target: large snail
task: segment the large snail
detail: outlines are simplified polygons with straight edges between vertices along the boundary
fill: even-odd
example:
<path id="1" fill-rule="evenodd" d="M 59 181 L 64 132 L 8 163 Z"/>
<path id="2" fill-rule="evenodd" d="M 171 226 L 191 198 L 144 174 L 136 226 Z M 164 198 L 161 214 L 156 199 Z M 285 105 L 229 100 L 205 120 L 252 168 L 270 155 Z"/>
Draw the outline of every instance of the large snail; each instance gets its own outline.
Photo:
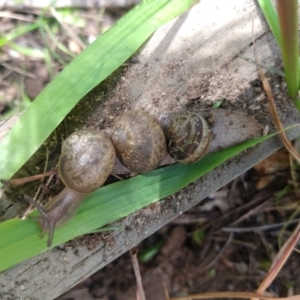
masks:
<path id="1" fill-rule="evenodd" d="M 183 163 L 191 163 L 200 159 L 209 149 L 211 142 L 211 131 L 204 117 L 194 112 L 187 112 L 162 115 L 156 118 L 142 111 L 131 111 L 117 118 L 110 131 L 105 133 L 95 130 L 80 130 L 70 135 L 63 143 L 61 156 L 59 160 L 59 173 L 65 187 L 61 192 L 47 203 L 43 208 L 30 197 L 26 196 L 27 200 L 33 204 L 39 210 L 40 214 L 38 221 L 44 233 L 49 231 L 47 246 L 51 246 L 55 227 L 62 225 L 73 216 L 85 196 L 101 186 L 112 172 L 115 163 L 116 153 L 121 162 L 131 171 L 137 173 L 142 173 L 150 171 L 158 167 L 166 155 L 166 149 L 175 161 Z M 256 132 L 261 129 L 256 120 Z M 248 138 L 243 135 L 243 139 Z"/>
<path id="2" fill-rule="evenodd" d="M 104 133 L 94 130 L 80 130 L 70 135 L 64 142 L 62 146 L 62 151 L 58 166 L 60 176 L 65 186 L 63 190 L 46 204 L 43 208 L 29 196 L 25 196 L 27 200 L 33 204 L 39 211 L 40 215 L 38 218 L 38 222 L 44 232 L 49 232 L 47 244 L 49 247 L 52 242 L 55 227 L 63 224 L 69 220 L 75 213 L 81 202 L 86 195 L 94 191 L 104 183 L 113 169 L 115 158 L 115 150 L 111 141 Z"/>

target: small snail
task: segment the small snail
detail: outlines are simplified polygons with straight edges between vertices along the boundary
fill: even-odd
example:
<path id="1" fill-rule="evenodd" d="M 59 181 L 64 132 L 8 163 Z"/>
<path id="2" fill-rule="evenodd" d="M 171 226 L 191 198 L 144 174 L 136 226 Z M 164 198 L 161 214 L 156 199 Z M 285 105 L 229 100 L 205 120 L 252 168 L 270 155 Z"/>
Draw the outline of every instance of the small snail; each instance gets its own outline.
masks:
<path id="1" fill-rule="evenodd" d="M 198 161 L 207 151 L 209 147 L 211 139 L 211 135 L 210 130 L 206 121 L 201 115 L 190 111 L 186 111 L 176 116 L 171 122 L 169 127 L 167 128 L 166 133 L 168 144 L 168 151 L 171 157 L 176 161 L 185 164 L 192 163 Z"/>
<path id="2" fill-rule="evenodd" d="M 81 202 L 86 195 L 94 191 L 104 183 L 112 171 L 115 161 L 115 150 L 111 141 L 104 133 L 94 130 L 80 130 L 70 135 L 64 142 L 62 146 L 62 151 L 59 162 L 59 174 L 65 186 L 63 190 L 46 204 L 43 208 L 30 197 L 25 195 L 27 200 L 33 204 L 39 211 L 40 215 L 38 218 L 38 222 L 43 231 L 42 236 L 49 230 L 47 246 L 51 246 L 55 227 L 61 225 L 70 219 L 75 213 Z"/>
<path id="3" fill-rule="evenodd" d="M 65 187 L 61 192 L 46 204 L 43 208 L 31 198 L 26 196 L 27 200 L 37 207 L 40 213 L 38 221 L 44 233 L 49 231 L 47 246 L 51 246 L 55 227 L 62 225 L 74 215 L 84 197 L 101 186 L 112 172 L 117 155 L 121 162 L 130 170 L 136 173 L 143 173 L 157 168 L 165 157 L 167 148 L 170 155 L 174 160 L 183 163 L 191 163 L 200 159 L 208 150 L 211 139 L 211 133 L 205 119 L 199 114 L 192 112 L 165 114 L 163 118 L 156 118 L 142 111 L 131 111 L 117 118 L 110 131 L 104 132 L 93 130 L 80 130 L 70 135 L 63 143 L 61 156 L 59 160 L 59 173 Z"/>

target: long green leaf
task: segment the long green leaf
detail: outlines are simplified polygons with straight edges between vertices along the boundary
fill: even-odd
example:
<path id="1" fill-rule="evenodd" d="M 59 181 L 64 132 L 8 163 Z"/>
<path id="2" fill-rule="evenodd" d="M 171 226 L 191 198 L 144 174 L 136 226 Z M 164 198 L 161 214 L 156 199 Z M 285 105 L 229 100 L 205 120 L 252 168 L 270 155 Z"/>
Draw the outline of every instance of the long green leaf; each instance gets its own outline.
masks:
<path id="1" fill-rule="evenodd" d="M 234 147 L 212 154 L 207 155 L 197 163 L 190 165 L 184 165 L 178 164 L 158 169 L 149 173 L 102 187 L 85 199 L 76 215 L 67 224 L 55 230 L 54 238 L 52 248 L 73 238 L 93 231 L 105 225 L 128 215 L 143 207 L 159 200 L 181 189 L 205 174 L 209 172 L 219 165 L 240 152 L 265 140 L 274 135 L 255 139 Z M 47 250 L 46 239 L 40 239 L 41 230 L 36 221 L 28 219 L 25 220 L 13 219 L 0 224 L 0 257 L 6 257 L 0 260 L 0 271 L 8 268 L 16 264 Z"/>
<path id="2" fill-rule="evenodd" d="M 270 28 L 281 50 L 283 58 L 285 73 L 288 89 L 288 94 L 294 101 L 296 107 L 300 112 L 300 103 L 297 97 L 300 86 L 300 61 L 298 55 L 298 32 L 297 9 L 297 0 L 292 0 L 288 1 L 282 0 L 277 0 L 279 18 L 274 6 L 270 0 L 257 0 L 260 6 Z"/>
<path id="3" fill-rule="evenodd" d="M 49 23 L 49 19 L 47 20 L 44 19 L 28 25 L 22 26 L 17 27 L 13 32 L 9 34 L 4 37 L 1 36 L 0 39 L 0 48 L 14 39 L 18 37 L 36 29 Z"/>
<path id="4" fill-rule="evenodd" d="M 277 0 L 277 5 L 279 21 L 281 33 L 281 50 L 282 54 L 285 73 L 289 97 L 296 101 L 298 96 L 299 82 L 299 72 L 298 68 L 299 64 L 298 45 L 298 27 L 297 4 L 297 0 L 292 0 L 288 1 L 282 0 Z"/>
<path id="5" fill-rule="evenodd" d="M 40 94 L 20 118 L 10 131 L 0 142 L 0 170 L 1 178 L 9 178 L 26 162 L 83 96 L 102 81 L 127 60 L 146 40 L 159 26 L 170 20 L 187 9 L 195 0 L 153 0 L 151 1 L 145 1 L 132 10 L 116 23 L 111 29 L 101 36 L 65 68 Z"/>
<path id="6" fill-rule="evenodd" d="M 280 48 L 281 48 L 281 37 L 279 23 L 277 14 L 275 8 L 270 0 L 258 0 L 258 2 L 262 11 L 271 30 Z"/>

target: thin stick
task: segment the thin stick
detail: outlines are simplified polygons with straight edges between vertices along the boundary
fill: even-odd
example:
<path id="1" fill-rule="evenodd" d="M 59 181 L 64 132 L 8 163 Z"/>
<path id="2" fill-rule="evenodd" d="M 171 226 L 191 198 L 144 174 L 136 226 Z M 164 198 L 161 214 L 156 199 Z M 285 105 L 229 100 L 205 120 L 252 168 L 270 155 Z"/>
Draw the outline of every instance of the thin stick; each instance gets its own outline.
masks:
<path id="1" fill-rule="evenodd" d="M 58 171 L 57 169 L 53 169 L 49 171 L 44 173 L 31 176 L 22 178 L 7 180 L 1 179 L 1 183 L 8 185 L 18 186 L 30 182 L 43 178 L 48 176 L 55 175 L 59 172 Z"/>
<path id="2" fill-rule="evenodd" d="M 137 252 L 132 250 L 131 249 L 130 254 L 131 258 L 135 275 L 136 280 L 137 284 L 137 299 L 142 300 L 146 300 L 144 291 L 142 283 L 142 280 L 139 268 L 139 265 L 137 259 Z"/>

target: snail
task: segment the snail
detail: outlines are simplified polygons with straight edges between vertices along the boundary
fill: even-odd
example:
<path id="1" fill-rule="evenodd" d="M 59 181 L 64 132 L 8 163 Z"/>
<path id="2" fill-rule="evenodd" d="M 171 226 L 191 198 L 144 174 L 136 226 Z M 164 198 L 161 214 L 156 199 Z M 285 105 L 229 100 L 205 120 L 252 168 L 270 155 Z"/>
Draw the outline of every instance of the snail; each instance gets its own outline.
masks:
<path id="1" fill-rule="evenodd" d="M 86 195 L 94 191 L 104 183 L 112 171 L 115 161 L 115 150 L 111 141 L 104 133 L 94 130 L 80 130 L 70 135 L 64 142 L 62 146 L 62 152 L 60 157 L 58 166 L 60 177 L 65 185 L 64 189 L 46 204 L 43 208 L 29 196 L 25 196 L 26 200 L 33 204 L 41 214 L 38 218 L 38 222 L 42 230 L 42 237 L 47 231 L 49 232 L 47 246 L 50 247 L 52 242 L 55 227 L 62 225 L 70 219 L 75 213 L 81 202 Z"/>
<path id="2" fill-rule="evenodd" d="M 168 151 L 170 155 L 175 161 L 186 164 L 196 162 L 205 155 L 209 147 L 211 139 L 211 133 L 207 121 L 199 114 L 191 111 L 187 111 L 180 114 L 173 119 L 170 124 L 166 131 L 166 134 L 168 142 Z"/>
<path id="3" fill-rule="evenodd" d="M 166 141 L 163 130 L 156 119 L 152 116 L 142 111 L 131 111 L 116 118 L 112 130 L 111 138 L 116 149 L 117 155 L 122 164 L 130 170 L 136 173 L 144 173 L 157 168 L 166 154 Z"/>
<path id="4" fill-rule="evenodd" d="M 224 135 L 219 128 L 224 124 L 228 125 L 226 129 L 230 131 L 231 122 L 235 126 L 239 126 L 243 120 L 245 124 L 252 123 L 255 128 L 253 135 L 258 135 L 261 129 L 260 125 L 244 114 L 238 113 L 240 118 L 235 120 L 234 116 L 228 111 L 219 110 L 219 112 L 210 112 L 206 118 L 212 118 L 214 123 L 211 131 L 205 117 L 197 113 L 188 111 L 179 113 L 161 114 L 155 117 L 141 111 L 132 111 L 116 118 L 112 128 L 104 132 L 86 129 L 78 131 L 70 135 L 63 143 L 61 156 L 59 160 L 59 173 L 65 187 L 61 192 L 47 203 L 44 208 L 26 195 L 26 199 L 34 205 L 40 213 L 38 220 L 39 224 L 42 229 L 42 235 L 48 231 L 49 233 L 47 245 L 51 246 L 55 227 L 62 225 L 73 216 L 85 196 L 101 186 L 112 172 L 117 156 L 124 165 L 131 171 L 137 173 L 144 173 L 154 169 L 161 165 L 167 150 L 174 161 L 187 164 L 199 160 L 205 153 L 215 151 L 217 147 L 211 145 Z M 244 131 L 238 128 L 241 133 L 240 143 L 250 137 Z M 218 148 L 228 147 L 228 142 L 218 143 Z M 225 118 L 230 123 L 226 124 L 224 119 L 219 125 L 216 116 L 221 120 Z"/>

